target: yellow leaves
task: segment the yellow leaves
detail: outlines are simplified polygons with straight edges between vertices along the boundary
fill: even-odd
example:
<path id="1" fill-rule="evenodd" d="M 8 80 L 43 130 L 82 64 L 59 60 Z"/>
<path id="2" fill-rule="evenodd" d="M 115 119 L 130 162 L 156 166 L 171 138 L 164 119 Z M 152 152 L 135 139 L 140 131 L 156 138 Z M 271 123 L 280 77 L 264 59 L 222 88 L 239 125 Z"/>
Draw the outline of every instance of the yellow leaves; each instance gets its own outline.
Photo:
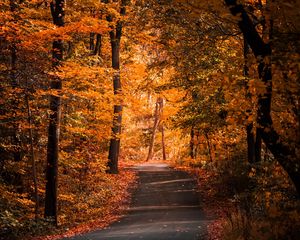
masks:
<path id="1" fill-rule="evenodd" d="M 250 177 L 254 177 L 256 174 L 256 169 L 255 168 L 251 168 L 251 169 L 248 175 Z"/>
<path id="2" fill-rule="evenodd" d="M 83 17 L 80 21 L 66 25 L 67 26 L 62 29 L 68 34 L 77 33 L 88 33 L 92 32 L 101 34 L 105 34 L 109 32 L 110 30 L 109 26 L 107 22 L 107 21 L 96 19 L 98 18 L 88 17 Z"/>
<path id="3" fill-rule="evenodd" d="M 58 199 L 61 201 L 65 201 L 70 203 L 74 203 L 76 202 L 76 198 L 75 194 L 65 194 L 61 193 L 58 195 Z"/>
<path id="4" fill-rule="evenodd" d="M 34 202 L 32 200 L 24 198 L 21 198 L 17 199 L 17 202 L 22 205 L 25 206 L 33 206 L 34 204 Z"/>

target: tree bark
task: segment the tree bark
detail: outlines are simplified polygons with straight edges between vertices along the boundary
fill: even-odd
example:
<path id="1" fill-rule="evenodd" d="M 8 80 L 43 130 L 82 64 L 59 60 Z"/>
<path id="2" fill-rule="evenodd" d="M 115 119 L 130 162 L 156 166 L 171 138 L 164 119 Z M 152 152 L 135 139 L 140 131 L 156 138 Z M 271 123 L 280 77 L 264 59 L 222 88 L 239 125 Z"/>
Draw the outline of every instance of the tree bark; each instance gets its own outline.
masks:
<path id="1" fill-rule="evenodd" d="M 10 46 L 10 58 L 11 56 L 10 67 L 11 67 L 10 72 L 11 87 L 14 89 L 18 87 L 19 85 L 17 78 L 17 46 L 16 48 L 17 43 L 16 40 L 13 40 Z M 14 161 L 17 162 L 21 161 L 22 159 L 21 149 L 22 143 L 20 139 L 20 131 L 19 129 L 20 127 L 18 123 L 14 122 L 13 125 L 14 132 L 12 138 L 12 143 L 15 147 L 14 148 L 13 157 L 14 155 Z M 11 13 L 12 13 L 14 22 L 17 22 L 16 17 L 18 9 L 18 5 L 17 5 L 16 1 L 10 0 L 9 4 Z M 14 114 L 17 114 L 18 108 L 18 99 L 14 98 L 12 102 L 13 109 L 12 107 L 12 109 Z"/>
<path id="2" fill-rule="evenodd" d="M 210 143 L 208 133 L 205 133 L 205 135 L 207 142 L 208 150 L 209 152 L 210 162 L 213 162 L 212 152 L 212 148 Z"/>
<path id="3" fill-rule="evenodd" d="M 94 41 L 95 37 L 95 33 L 90 33 L 90 38 L 89 49 L 92 51 L 94 51 L 95 47 L 95 42 Z"/>
<path id="4" fill-rule="evenodd" d="M 61 105 L 61 98 L 58 93 L 62 90 L 62 83 L 60 78 L 56 77 L 51 81 L 50 89 L 57 91 L 57 95 L 50 95 L 50 108 L 51 112 L 49 118 L 48 137 L 47 156 L 46 179 L 46 188 L 45 205 L 45 209 L 44 214 L 45 218 L 49 218 L 57 226 L 57 188 L 58 166 L 59 139 L 60 133 Z M 65 0 L 57 0 L 52 2 L 51 2 L 50 6 L 53 22 L 56 26 L 60 27 L 64 26 L 64 8 Z M 53 41 L 52 52 L 52 68 L 57 69 L 61 63 L 63 59 L 63 41 L 59 39 Z"/>
<path id="5" fill-rule="evenodd" d="M 257 128 L 256 130 L 255 143 L 255 161 L 256 163 L 261 162 L 261 156 L 262 142 L 261 133 L 262 129 L 261 128 Z"/>
<path id="6" fill-rule="evenodd" d="M 27 114 L 29 128 L 29 132 L 30 148 L 31 161 L 32 165 L 32 170 L 34 187 L 34 191 L 35 207 L 35 218 L 37 221 L 38 217 L 39 202 L 38 191 L 38 183 L 37 178 L 36 165 L 34 153 L 33 133 L 32 128 L 32 114 L 30 106 L 29 97 L 27 93 L 26 95 Z"/>
<path id="7" fill-rule="evenodd" d="M 94 50 L 94 55 L 98 55 L 101 56 L 102 39 L 102 35 L 101 34 L 97 34 L 96 37 L 96 44 Z"/>
<path id="8" fill-rule="evenodd" d="M 165 142 L 164 127 L 163 123 L 161 123 L 161 127 L 162 139 L 162 152 L 163 160 L 166 160 L 166 155 Z"/>
<path id="9" fill-rule="evenodd" d="M 160 121 L 161 128 L 162 140 L 162 154 L 163 160 L 166 160 L 166 155 L 165 142 L 164 127 L 164 122 L 162 121 Z M 163 114 L 163 110 L 164 104 L 163 100 L 161 97 L 160 108 L 160 118 L 161 118 Z"/>
<path id="10" fill-rule="evenodd" d="M 150 143 L 149 148 L 147 159 L 147 161 L 152 160 L 153 156 L 153 152 L 155 139 L 156 132 L 159 125 L 160 118 L 161 106 L 162 98 L 158 98 L 155 107 L 154 119 L 154 123 L 153 127 L 151 139 Z"/>
<path id="11" fill-rule="evenodd" d="M 261 136 L 260 129 L 254 129 L 254 127 L 253 122 L 248 122 L 246 128 L 247 138 L 248 162 L 251 163 L 260 162 L 261 160 L 261 144 L 262 144 L 261 140 Z M 248 61 L 248 57 L 250 48 L 248 44 L 246 39 L 244 37 L 244 62 L 245 60 L 244 67 L 244 75 L 245 77 L 249 77 Z M 246 84 L 246 88 L 247 94 L 246 92 L 246 97 L 250 102 L 251 100 L 251 93 L 250 93 L 248 88 L 248 84 Z M 251 110 L 249 109 L 248 108 L 247 112 L 249 115 L 253 114 Z"/>
<path id="12" fill-rule="evenodd" d="M 253 126 L 253 122 L 248 122 L 246 126 L 247 142 L 248 163 L 254 163 L 255 161 L 255 138 Z M 244 39 L 244 75 L 245 77 L 249 77 L 248 59 L 249 49 L 250 51 L 249 46 L 245 38 Z M 247 81 L 246 84 L 246 97 L 250 102 L 251 100 L 251 95 L 249 91 Z M 251 110 L 249 108 L 247 111 L 247 114 L 249 114 L 248 119 L 252 113 L 253 114 Z"/>
<path id="13" fill-rule="evenodd" d="M 107 172 L 113 174 L 118 174 L 118 164 L 120 148 L 120 139 L 122 119 L 122 111 L 123 107 L 121 103 L 119 103 L 114 105 L 114 111 L 112 131 L 112 136 L 110 141 L 108 161 L 107 165 L 108 167 Z M 115 71 L 113 79 L 113 87 L 115 96 L 120 96 L 122 90 L 121 86 L 120 73 L 120 44 L 122 32 L 123 23 L 121 20 L 117 20 L 116 28 L 111 30 L 109 34 L 110 38 L 112 53 L 112 67 Z M 127 2 L 126 0 L 122 0 L 121 5 L 120 13 L 123 17 L 126 13 L 126 6 Z M 107 19 L 108 21 L 112 21 L 111 16 L 108 16 Z"/>
<path id="14" fill-rule="evenodd" d="M 190 137 L 190 155 L 191 159 L 194 159 L 195 155 L 194 157 L 194 138 L 195 134 L 194 131 L 194 127 L 191 128 Z"/>
<path id="15" fill-rule="evenodd" d="M 269 44 L 264 43 L 264 42 L 256 30 L 255 26 L 242 5 L 238 4 L 236 0 L 225 0 L 225 2 L 234 16 L 239 16 L 238 25 L 244 36 L 251 48 L 253 53 L 257 59 L 258 65 L 258 73 L 266 88 L 266 93 L 259 96 L 258 105 L 258 117 L 257 121 L 259 125 L 259 129 L 261 130 L 261 136 L 266 145 L 283 168 L 288 174 L 295 186 L 298 193 L 300 194 L 300 180 L 299 159 L 296 153 L 296 149 L 289 146 L 283 142 L 280 136 L 275 130 L 271 116 L 272 81 L 271 62 L 270 58 L 271 56 L 271 49 Z"/>

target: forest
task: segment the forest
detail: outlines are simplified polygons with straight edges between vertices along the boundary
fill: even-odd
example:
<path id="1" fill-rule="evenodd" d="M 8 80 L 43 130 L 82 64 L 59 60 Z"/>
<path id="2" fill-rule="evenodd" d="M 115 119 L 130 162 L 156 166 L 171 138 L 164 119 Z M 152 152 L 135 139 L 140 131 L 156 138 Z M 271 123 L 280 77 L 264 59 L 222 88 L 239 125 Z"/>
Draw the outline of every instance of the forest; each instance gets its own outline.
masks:
<path id="1" fill-rule="evenodd" d="M 300 83 L 299 79 L 300 57 L 300 0 L 70 0 L 1 0 L 0 6 L 0 239 L 57 239 L 61 237 L 104 227 L 120 218 L 138 184 L 139 175 L 129 167 L 146 162 L 164 162 L 177 169 L 187 172 L 197 178 L 204 211 L 215 219 L 207 224 L 207 239 L 215 240 L 286 239 L 300 239 Z"/>

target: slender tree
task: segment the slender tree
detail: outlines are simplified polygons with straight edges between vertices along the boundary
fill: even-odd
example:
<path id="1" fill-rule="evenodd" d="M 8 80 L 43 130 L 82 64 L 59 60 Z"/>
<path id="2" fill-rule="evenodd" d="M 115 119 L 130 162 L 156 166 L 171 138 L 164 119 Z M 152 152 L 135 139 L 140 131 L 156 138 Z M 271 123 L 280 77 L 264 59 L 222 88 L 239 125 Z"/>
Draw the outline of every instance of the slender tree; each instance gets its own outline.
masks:
<path id="1" fill-rule="evenodd" d="M 48 133 L 47 160 L 46 175 L 46 188 L 45 207 L 44 216 L 47 218 L 51 218 L 56 225 L 57 223 L 57 188 L 58 166 L 59 139 L 60 135 L 61 102 L 61 98 L 59 95 L 59 93 L 62 89 L 62 83 L 60 77 L 54 77 L 51 82 L 51 89 L 57 92 L 57 95 L 50 95 L 50 110 L 51 110 L 49 122 Z M 55 0 L 50 3 L 50 9 L 54 24 L 59 27 L 63 27 L 65 23 L 64 20 L 65 12 L 64 8 L 65 2 L 64 0 Z M 60 65 L 63 58 L 63 41 L 60 39 L 54 39 L 52 47 L 52 67 L 56 70 Z"/>
<path id="2" fill-rule="evenodd" d="M 147 157 L 147 161 L 152 160 L 153 156 L 153 152 L 155 139 L 156 134 L 160 121 L 162 112 L 162 108 L 163 100 L 160 96 L 157 100 L 155 107 L 154 117 L 154 121 L 151 138 L 150 142 L 148 155 Z"/>
<path id="3" fill-rule="evenodd" d="M 10 46 L 11 64 L 10 74 L 11 84 L 12 88 L 16 88 L 19 86 L 17 78 L 17 44 L 16 40 L 13 40 Z M 13 141 L 14 146 L 15 144 L 14 157 L 14 161 L 18 162 L 22 160 L 21 147 L 21 143 L 19 131 L 19 125 L 16 121 L 13 125 L 14 125 L 13 130 L 14 128 Z M 10 10 L 13 16 L 13 21 L 17 23 L 16 17 L 17 19 L 18 4 L 16 1 L 10 0 Z M 13 101 L 13 107 L 14 113 L 15 115 L 18 110 L 18 101 L 16 97 Z M 16 33 L 15 31 L 14 36 Z"/>
<path id="4" fill-rule="evenodd" d="M 165 138 L 164 129 L 164 124 L 162 121 L 161 126 L 162 141 L 162 152 L 163 160 L 166 160 L 167 159 L 166 154 Z"/>
<path id="5" fill-rule="evenodd" d="M 191 159 L 194 159 L 195 157 L 194 150 L 195 146 L 194 142 L 195 132 L 194 127 L 191 127 L 190 136 L 190 155 Z"/>
<path id="6" fill-rule="evenodd" d="M 34 187 L 34 191 L 35 207 L 35 218 L 37 221 L 38 217 L 39 202 L 38 189 L 38 184 L 37 177 L 36 162 L 34 152 L 33 129 L 32 131 L 32 115 L 28 93 L 26 93 L 25 100 L 26 100 L 27 112 L 27 119 L 29 127 L 29 131 L 30 149 L 30 154 L 32 166 L 32 171 Z"/>

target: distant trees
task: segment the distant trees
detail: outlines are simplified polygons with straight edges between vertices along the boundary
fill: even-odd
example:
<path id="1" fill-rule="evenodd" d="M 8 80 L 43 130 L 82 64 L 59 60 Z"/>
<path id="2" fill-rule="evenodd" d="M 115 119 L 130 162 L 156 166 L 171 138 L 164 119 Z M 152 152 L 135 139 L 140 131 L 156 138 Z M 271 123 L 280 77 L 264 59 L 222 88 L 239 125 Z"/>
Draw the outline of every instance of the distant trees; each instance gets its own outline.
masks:
<path id="1" fill-rule="evenodd" d="M 167 68 L 174 68 L 174 74 L 167 88 L 180 88 L 187 93 L 183 100 L 184 104 L 174 119 L 175 125 L 186 130 L 197 129 L 204 135 L 208 133 L 213 136 L 206 153 L 212 153 L 212 149 L 222 157 L 228 155 L 230 148 L 234 148 L 238 143 L 242 146 L 243 129 L 247 128 L 248 136 L 248 158 L 251 163 L 259 162 L 261 158 L 261 138 L 263 143 L 271 152 L 288 174 L 299 192 L 299 128 L 299 107 L 297 94 L 300 89 L 294 74 L 300 69 L 291 62 L 299 62 L 298 36 L 300 27 L 297 22 L 299 15 L 295 9 L 299 9 L 299 4 L 292 1 L 283 2 L 277 1 L 224 1 L 205 2 L 193 1 L 162 1 L 158 3 L 152 1 L 143 7 L 139 5 L 141 13 L 140 23 L 144 23 L 150 33 L 158 38 L 157 42 L 168 56 L 150 67 L 158 69 Z M 193 157 L 192 151 L 195 142 L 191 140 L 189 154 Z M 198 97 L 193 99 L 193 93 L 197 93 Z M 292 129 L 297 133 L 292 137 Z M 233 16 L 228 15 L 228 8 Z M 289 50 L 283 49 L 286 45 Z M 146 21 L 145 16 L 149 17 Z"/>
<path id="2" fill-rule="evenodd" d="M 147 161 L 152 160 L 154 152 L 154 146 L 156 134 L 156 132 L 160 129 L 162 136 L 161 140 L 162 150 L 162 159 L 165 160 L 166 160 L 165 140 L 164 135 L 164 128 L 162 119 L 163 115 L 163 109 L 164 101 L 162 97 L 158 97 L 155 106 L 154 117 L 154 121 L 150 139 L 149 151 L 148 152 Z"/>

